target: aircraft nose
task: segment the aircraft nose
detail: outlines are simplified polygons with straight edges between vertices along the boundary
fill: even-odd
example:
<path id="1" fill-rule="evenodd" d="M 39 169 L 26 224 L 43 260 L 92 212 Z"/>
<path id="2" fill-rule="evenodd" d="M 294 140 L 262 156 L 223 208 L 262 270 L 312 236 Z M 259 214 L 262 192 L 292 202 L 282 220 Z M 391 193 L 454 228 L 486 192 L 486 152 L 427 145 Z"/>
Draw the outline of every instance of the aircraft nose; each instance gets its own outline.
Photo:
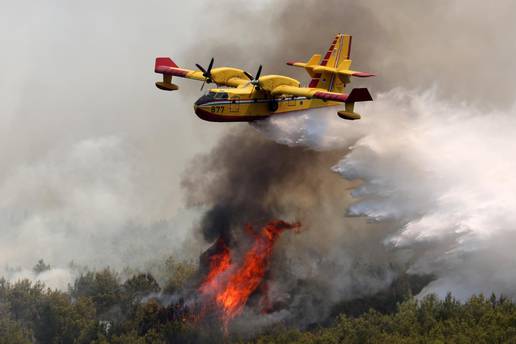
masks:
<path id="1" fill-rule="evenodd" d="M 204 95 L 200 97 L 194 104 L 196 106 L 204 104 L 208 102 L 211 98 L 206 95 Z"/>

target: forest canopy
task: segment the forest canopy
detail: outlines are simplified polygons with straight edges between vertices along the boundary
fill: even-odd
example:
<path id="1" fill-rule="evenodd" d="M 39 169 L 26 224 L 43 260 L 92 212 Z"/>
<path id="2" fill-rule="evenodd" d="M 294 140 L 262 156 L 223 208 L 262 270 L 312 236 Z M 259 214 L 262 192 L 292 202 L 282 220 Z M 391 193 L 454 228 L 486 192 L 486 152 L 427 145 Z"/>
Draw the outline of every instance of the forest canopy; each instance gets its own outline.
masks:
<path id="1" fill-rule="evenodd" d="M 169 259 L 164 270 L 169 278 L 160 283 L 151 273 L 136 272 L 123 280 L 116 271 L 108 268 L 98 271 L 84 271 L 66 291 L 52 290 L 41 283 L 24 280 L 10 282 L 0 279 L 0 343 L 225 343 L 229 342 L 248 343 L 412 343 L 416 342 L 455 343 L 496 343 L 514 342 L 516 338 L 516 306 L 512 301 L 503 297 L 477 295 L 462 303 L 449 294 L 445 299 L 439 299 L 433 294 L 418 300 L 412 296 L 410 283 L 415 283 L 412 278 L 394 284 L 388 289 L 370 297 L 347 301 L 337 307 L 332 317 L 305 329 L 300 329 L 288 324 L 275 324 L 258 334 L 224 333 L 218 324 L 200 324 L 193 321 L 184 307 L 178 307 L 178 302 L 164 305 L 163 296 L 182 288 L 194 274 L 195 268 L 190 262 L 179 262 Z M 40 260 L 35 268 L 45 270 L 51 268 Z"/>

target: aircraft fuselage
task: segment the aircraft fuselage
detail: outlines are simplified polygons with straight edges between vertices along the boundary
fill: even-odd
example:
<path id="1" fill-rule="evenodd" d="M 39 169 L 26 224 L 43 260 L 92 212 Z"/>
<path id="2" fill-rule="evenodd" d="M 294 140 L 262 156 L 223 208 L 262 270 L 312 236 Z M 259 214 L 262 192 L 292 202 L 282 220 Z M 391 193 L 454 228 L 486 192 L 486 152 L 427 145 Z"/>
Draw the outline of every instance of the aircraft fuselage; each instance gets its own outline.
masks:
<path id="1" fill-rule="evenodd" d="M 309 99 L 305 97 L 286 96 L 284 97 L 268 97 L 260 91 L 250 88 L 248 89 L 236 89 L 238 92 L 230 92 L 236 90 L 218 89 L 213 89 L 198 99 L 194 105 L 194 110 L 198 117 L 204 120 L 214 122 L 242 122 L 259 120 L 272 116 L 291 112 L 331 106 L 342 105 L 341 103 L 316 99 Z"/>

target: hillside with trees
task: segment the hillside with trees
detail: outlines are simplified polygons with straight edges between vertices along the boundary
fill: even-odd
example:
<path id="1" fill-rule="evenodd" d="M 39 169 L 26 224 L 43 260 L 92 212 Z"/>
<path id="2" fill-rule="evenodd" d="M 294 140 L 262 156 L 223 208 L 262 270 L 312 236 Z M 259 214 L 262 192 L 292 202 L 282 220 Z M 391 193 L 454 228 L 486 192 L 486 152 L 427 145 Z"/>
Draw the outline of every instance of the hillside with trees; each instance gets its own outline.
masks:
<path id="1" fill-rule="evenodd" d="M 41 283 L 22 280 L 12 283 L 0 279 L 0 343 L 175 343 L 370 343 L 516 343 L 516 305 L 510 300 L 503 297 L 476 295 L 463 304 L 449 295 L 443 300 L 431 295 L 419 300 L 411 296 L 411 284 L 423 282 L 406 279 L 394 284 L 388 289 L 370 297 L 347 301 L 337 306 L 333 317 L 313 326 L 309 329 L 298 329 L 288 324 L 277 324 L 254 337 L 230 334 L 226 336 L 218 325 L 199 324 L 192 320 L 187 308 L 179 300 L 164 306 L 157 295 L 166 295 L 182 288 L 195 271 L 193 265 L 170 260 L 166 263 L 168 276 L 161 284 L 149 273 L 135 273 L 123 280 L 118 273 L 110 269 L 83 272 L 66 291 L 50 290 Z M 34 268 L 45 270 L 49 268 L 41 260 Z"/>

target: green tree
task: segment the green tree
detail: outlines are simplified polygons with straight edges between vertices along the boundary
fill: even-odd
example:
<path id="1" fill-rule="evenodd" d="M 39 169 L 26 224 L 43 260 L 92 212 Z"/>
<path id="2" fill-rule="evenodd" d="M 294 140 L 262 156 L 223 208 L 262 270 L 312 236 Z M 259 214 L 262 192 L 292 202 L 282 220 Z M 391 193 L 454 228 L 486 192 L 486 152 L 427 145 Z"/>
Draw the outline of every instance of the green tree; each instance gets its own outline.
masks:
<path id="1" fill-rule="evenodd" d="M 160 286 L 151 274 L 147 273 L 140 273 L 128 279 L 123 283 L 122 288 L 123 293 L 133 302 L 139 302 L 143 297 L 148 295 L 152 293 L 156 293 L 160 291 Z"/>
<path id="2" fill-rule="evenodd" d="M 94 304 L 90 299 L 81 297 L 73 303 L 70 302 L 70 297 L 64 293 L 56 291 L 50 291 L 41 301 L 38 306 L 37 313 L 38 315 L 34 322 L 34 335 L 38 342 L 43 343 L 88 343 L 91 339 L 95 337 L 97 330 L 97 324 Z"/>
<path id="3" fill-rule="evenodd" d="M 31 344 L 31 338 L 30 331 L 25 328 L 15 321 L 4 316 L 0 316 L 0 344 Z"/>
<path id="4" fill-rule="evenodd" d="M 36 265 L 33 268 L 34 273 L 39 274 L 43 272 L 47 271 L 51 269 L 50 265 L 46 264 L 45 263 L 43 259 L 40 259 Z"/>
<path id="5" fill-rule="evenodd" d="M 9 307 L 9 312 L 13 320 L 15 320 L 25 327 L 30 329 L 37 313 L 38 305 L 44 294 L 44 285 L 39 282 L 33 283 L 29 280 L 25 279 L 17 282 L 12 285 L 6 283 L 5 295 L 5 299 Z"/>
<path id="6" fill-rule="evenodd" d="M 166 277 L 166 283 L 163 289 L 164 293 L 173 293 L 180 289 L 184 287 L 190 278 L 196 273 L 197 269 L 195 265 L 190 262 L 178 261 L 171 256 L 166 260 L 163 273 Z"/>
<path id="7" fill-rule="evenodd" d="M 95 305 L 97 315 L 102 315 L 111 309 L 113 307 L 120 305 L 122 291 L 118 275 L 108 268 L 107 268 L 98 272 L 87 272 L 86 274 L 82 274 L 75 282 L 70 291 L 71 296 L 75 298 L 84 297 L 88 297 L 92 299 Z"/>

